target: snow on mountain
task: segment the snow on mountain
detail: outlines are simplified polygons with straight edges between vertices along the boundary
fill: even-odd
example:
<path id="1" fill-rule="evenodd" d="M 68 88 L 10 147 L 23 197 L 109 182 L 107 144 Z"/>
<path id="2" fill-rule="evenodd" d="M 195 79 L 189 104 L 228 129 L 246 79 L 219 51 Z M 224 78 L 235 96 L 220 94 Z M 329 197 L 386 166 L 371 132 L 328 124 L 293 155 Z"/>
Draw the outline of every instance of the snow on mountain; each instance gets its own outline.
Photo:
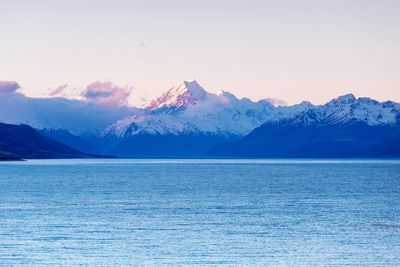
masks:
<path id="1" fill-rule="evenodd" d="M 159 135 L 170 134 L 178 134 L 182 132 L 188 131 L 187 126 L 182 122 L 176 119 L 172 116 L 166 115 L 152 115 L 149 114 L 145 115 L 136 115 L 128 117 L 124 119 L 120 120 L 106 128 L 103 132 L 103 136 L 112 135 L 116 137 L 120 138 L 132 135 L 145 134 Z"/>
<path id="2" fill-rule="evenodd" d="M 316 124 L 316 123 L 325 125 L 345 123 L 359 122 L 361 121 L 366 123 L 371 126 L 376 125 L 396 123 L 400 114 L 399 104 L 392 102 L 381 102 L 365 97 L 357 98 L 351 94 L 347 94 L 334 99 L 323 105 L 316 106 L 304 111 L 296 118 L 295 123 L 310 124 Z"/>
<path id="3" fill-rule="evenodd" d="M 204 90 L 195 80 L 190 81 L 186 81 L 170 89 L 160 97 L 152 101 L 148 108 L 150 110 L 164 110 L 164 113 L 168 113 L 170 112 L 179 110 L 188 106 L 189 105 L 195 105 L 205 99 L 209 93 Z"/>
<path id="4" fill-rule="evenodd" d="M 217 94 L 209 93 L 194 80 L 192 81 L 186 81 L 172 88 L 155 100 L 145 109 L 143 113 L 123 119 L 108 127 L 103 133 L 103 135 L 112 135 L 120 137 L 138 134 L 178 134 L 182 133 L 189 134 L 197 133 L 208 134 L 216 134 L 243 135 L 248 133 L 256 127 L 261 125 L 268 117 L 273 108 L 269 102 L 265 101 L 254 102 L 247 98 L 241 99 L 236 98 L 233 94 L 222 91 Z"/>
<path id="5" fill-rule="evenodd" d="M 400 113 L 400 104 L 388 101 L 382 103 L 372 99 L 363 97 L 358 99 L 351 94 L 338 97 L 323 105 L 314 105 L 309 102 L 304 102 L 291 106 L 279 105 L 275 106 L 267 99 L 254 102 L 247 98 L 239 99 L 229 92 L 221 91 L 216 94 L 208 92 L 194 80 L 184 82 L 170 89 L 160 97 L 152 101 L 150 105 L 137 114 L 118 121 L 106 128 L 103 132 L 103 136 L 114 136 L 119 138 L 141 134 L 161 135 L 170 134 L 176 135 L 181 134 L 202 134 L 235 135 L 244 136 L 265 122 L 278 122 L 282 120 L 291 120 L 297 124 L 327 124 L 348 123 L 354 121 L 362 121 L 370 125 L 388 124 L 395 123 Z"/>

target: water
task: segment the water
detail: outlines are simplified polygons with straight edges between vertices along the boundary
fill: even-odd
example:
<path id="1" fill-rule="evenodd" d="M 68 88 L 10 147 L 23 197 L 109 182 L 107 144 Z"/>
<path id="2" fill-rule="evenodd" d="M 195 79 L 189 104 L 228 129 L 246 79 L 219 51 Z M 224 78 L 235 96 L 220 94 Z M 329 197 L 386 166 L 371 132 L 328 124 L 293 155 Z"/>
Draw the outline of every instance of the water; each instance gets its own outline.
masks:
<path id="1" fill-rule="evenodd" d="M 185 265 L 278 266 L 400 266 L 400 161 L 355 161 L 249 160 L 50 160 L 0 163 L 0 266 L 36 265 L 69 266 Z"/>

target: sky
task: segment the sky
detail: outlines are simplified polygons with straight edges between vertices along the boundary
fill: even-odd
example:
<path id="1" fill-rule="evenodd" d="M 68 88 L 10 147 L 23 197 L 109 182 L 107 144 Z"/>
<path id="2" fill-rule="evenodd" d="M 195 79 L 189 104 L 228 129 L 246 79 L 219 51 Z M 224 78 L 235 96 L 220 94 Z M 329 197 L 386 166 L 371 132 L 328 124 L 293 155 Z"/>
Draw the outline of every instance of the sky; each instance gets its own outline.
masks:
<path id="1" fill-rule="evenodd" d="M 292 104 L 307 100 L 319 105 L 339 95 L 353 93 L 357 96 L 368 96 L 382 101 L 388 99 L 400 102 L 400 1 L 339 0 L 329 1 L 248 0 L 158 1 L 153 0 L 131 1 L 114 0 L 110 1 L 44 1 L 0 0 L 0 80 L 15 81 L 22 87 L 22 92 L 31 96 L 43 96 L 62 90 L 70 97 L 80 93 L 89 85 L 111 84 L 130 90 L 129 105 L 142 105 L 181 81 L 195 78 L 200 84 L 211 92 L 222 90 L 231 92 L 240 97 L 248 97 L 254 100 L 265 98 L 277 98 Z"/>

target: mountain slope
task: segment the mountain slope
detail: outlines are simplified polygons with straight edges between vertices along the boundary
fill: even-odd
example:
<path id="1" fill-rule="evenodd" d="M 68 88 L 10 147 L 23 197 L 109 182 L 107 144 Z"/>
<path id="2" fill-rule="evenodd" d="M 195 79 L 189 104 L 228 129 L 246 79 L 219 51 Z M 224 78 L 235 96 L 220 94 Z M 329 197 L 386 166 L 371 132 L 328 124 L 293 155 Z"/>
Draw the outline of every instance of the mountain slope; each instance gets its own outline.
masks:
<path id="1" fill-rule="evenodd" d="M 98 154 L 100 153 L 96 146 L 94 145 L 85 138 L 82 136 L 74 135 L 69 132 L 69 131 L 62 129 L 54 129 L 46 128 L 44 129 L 38 130 L 40 134 L 41 134 L 51 139 L 68 146 L 82 152 L 89 154 Z M 91 136 L 88 138 L 90 141 Z"/>
<path id="2" fill-rule="evenodd" d="M 150 105 L 147 107 L 149 110 L 166 113 L 171 113 L 175 111 L 183 110 L 189 105 L 195 105 L 202 101 L 206 99 L 209 94 L 206 90 L 199 85 L 195 80 L 191 81 L 185 81 L 177 86 L 173 87 L 166 92 L 160 97 L 152 101 Z"/>
<path id="3" fill-rule="evenodd" d="M 238 99 L 232 94 L 225 92 L 218 94 L 209 93 L 195 81 L 186 81 L 169 90 L 160 97 L 156 99 L 142 112 L 116 122 L 108 127 L 103 131 L 102 136 L 107 148 L 104 152 L 126 157 L 131 156 L 135 157 L 140 156 L 150 157 L 159 156 L 191 157 L 203 155 L 212 146 L 218 143 L 236 140 L 264 122 L 273 108 L 272 104 L 266 101 L 253 102 L 248 99 Z"/>
<path id="4" fill-rule="evenodd" d="M 200 133 L 216 135 L 231 134 L 238 135 L 242 135 L 246 134 L 256 127 L 262 124 L 268 117 L 268 113 L 275 107 L 267 101 L 254 102 L 248 99 L 238 99 L 233 95 L 226 92 L 222 92 L 218 94 L 209 93 L 195 81 L 186 81 L 169 90 L 160 97 L 155 100 L 141 113 L 121 120 L 109 126 L 103 133 L 103 135 L 112 135 L 121 137 L 129 135 L 146 134 L 185 134 Z"/>
<path id="5" fill-rule="evenodd" d="M 257 128 L 241 140 L 236 142 L 217 145 L 209 151 L 207 155 L 227 157 L 400 157 L 400 128 L 399 117 L 400 111 L 399 104 L 392 102 L 380 102 L 366 98 L 357 99 L 351 95 L 346 95 L 333 100 L 324 105 L 311 107 L 292 118 L 274 118 Z"/>
<path id="6" fill-rule="evenodd" d="M 105 137 L 100 140 L 102 148 L 103 148 L 102 153 L 112 155 L 116 155 L 119 157 L 166 158 L 186 158 L 201 157 L 214 145 L 224 142 L 238 140 L 240 137 L 232 135 L 233 136 L 226 136 L 199 133 L 197 134 L 181 134 L 177 135 L 173 134 L 138 134 L 121 138 Z"/>
<path id="7" fill-rule="evenodd" d="M 400 129 L 398 125 L 370 126 L 364 122 L 350 123 L 339 125 L 296 125 L 291 122 L 269 123 L 263 125 L 238 142 L 216 145 L 207 155 L 229 157 L 338 157 L 400 157 Z"/>
<path id="8" fill-rule="evenodd" d="M 89 157 L 89 156 L 77 150 L 45 137 L 29 126 L 25 125 L 15 125 L 0 123 L 0 150 L 3 155 L 11 155 L 11 157 L 20 158 L 40 159 L 41 158 L 76 158 Z"/>
<path id="9" fill-rule="evenodd" d="M 6 151 L 1 151 L 0 149 L 0 161 L 8 161 L 21 160 L 21 157 L 20 157 L 16 155 Z"/>
<path id="10" fill-rule="evenodd" d="M 386 139 L 384 133 L 378 129 L 391 125 L 395 124 L 400 111 L 400 104 L 391 101 L 381 102 L 367 98 L 356 98 L 351 94 L 338 97 L 323 105 L 316 105 L 306 102 L 291 106 L 277 105 L 266 100 L 254 102 L 247 98 L 239 99 L 230 93 L 222 91 L 217 94 L 208 92 L 194 80 L 184 82 L 170 89 L 154 101 L 146 108 L 132 116 L 120 120 L 106 128 L 102 133 L 102 139 L 106 141 L 107 153 L 125 156 L 200 156 L 214 146 L 209 155 L 226 156 L 324 156 L 371 156 L 375 153 L 359 152 L 367 146 L 373 146 L 381 141 L 391 143 L 396 141 Z M 370 133 L 377 139 L 368 143 L 364 142 L 359 129 Z M 330 152 L 317 152 L 313 144 L 329 146 Z M 330 134 L 349 140 L 348 143 L 332 139 Z M 218 145 L 218 143 L 232 142 L 236 144 Z M 346 146 L 349 151 L 344 148 L 338 150 L 337 146 Z M 388 131 L 396 131 L 391 126 Z M 354 152 L 349 148 L 354 146 Z"/>

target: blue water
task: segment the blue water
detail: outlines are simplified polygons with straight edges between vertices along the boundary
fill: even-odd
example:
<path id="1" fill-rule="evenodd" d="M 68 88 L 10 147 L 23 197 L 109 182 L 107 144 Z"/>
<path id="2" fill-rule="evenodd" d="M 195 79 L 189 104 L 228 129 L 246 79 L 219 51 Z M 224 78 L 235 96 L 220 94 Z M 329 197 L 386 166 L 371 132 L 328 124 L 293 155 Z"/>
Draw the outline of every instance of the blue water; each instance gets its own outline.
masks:
<path id="1" fill-rule="evenodd" d="M 392 160 L 380 161 L 258 160 L 50 160 L 0 163 L 0 266 L 36 265 L 71 266 L 183 265 L 278 266 L 400 266 L 400 161 Z"/>

